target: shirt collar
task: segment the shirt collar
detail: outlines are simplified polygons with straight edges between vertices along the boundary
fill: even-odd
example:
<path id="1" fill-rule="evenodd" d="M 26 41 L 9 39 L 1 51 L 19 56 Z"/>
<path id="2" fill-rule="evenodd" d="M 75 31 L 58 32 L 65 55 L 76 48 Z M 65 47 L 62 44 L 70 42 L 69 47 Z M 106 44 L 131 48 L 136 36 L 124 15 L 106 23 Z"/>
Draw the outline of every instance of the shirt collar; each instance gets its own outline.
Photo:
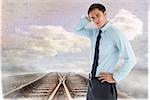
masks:
<path id="1" fill-rule="evenodd" d="M 104 25 L 101 29 L 102 32 L 106 31 L 111 25 L 111 23 L 109 22 L 107 22 L 106 25 Z"/>

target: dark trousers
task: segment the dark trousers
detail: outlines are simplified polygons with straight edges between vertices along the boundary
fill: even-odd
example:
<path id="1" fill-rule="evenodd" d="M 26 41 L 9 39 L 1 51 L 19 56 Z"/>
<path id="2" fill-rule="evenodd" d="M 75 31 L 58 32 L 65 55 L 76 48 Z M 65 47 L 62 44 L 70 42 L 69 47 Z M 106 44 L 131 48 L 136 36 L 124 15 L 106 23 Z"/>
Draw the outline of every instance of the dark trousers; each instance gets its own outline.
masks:
<path id="1" fill-rule="evenodd" d="M 88 86 L 88 90 L 86 100 L 117 100 L 117 95 L 116 84 L 114 83 L 106 83 L 108 82 L 101 83 L 101 81 L 97 79 L 91 79 L 90 81 L 89 79 Z"/>

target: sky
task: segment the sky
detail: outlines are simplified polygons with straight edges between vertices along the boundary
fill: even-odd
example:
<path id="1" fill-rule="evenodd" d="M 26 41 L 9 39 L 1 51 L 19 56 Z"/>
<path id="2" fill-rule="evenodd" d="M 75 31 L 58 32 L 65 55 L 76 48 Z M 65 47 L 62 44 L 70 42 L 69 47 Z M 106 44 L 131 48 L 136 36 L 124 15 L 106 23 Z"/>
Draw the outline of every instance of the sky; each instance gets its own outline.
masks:
<path id="1" fill-rule="evenodd" d="M 2 70 L 3 74 L 10 74 L 27 72 L 40 71 L 68 71 L 87 72 L 90 70 L 89 61 L 90 43 L 89 39 L 79 36 L 75 36 L 72 29 L 79 20 L 80 17 L 87 14 L 88 7 L 93 3 L 97 2 L 102 3 L 106 6 L 108 19 L 117 27 L 124 32 L 127 37 L 130 41 L 132 45 L 136 55 L 138 64 L 136 64 L 135 69 L 140 69 L 147 70 L 147 64 L 148 55 L 147 46 L 148 42 L 147 35 L 147 20 L 148 0 L 140 0 L 115 0 L 115 2 L 108 0 L 60 0 L 3 0 L 2 5 Z"/>

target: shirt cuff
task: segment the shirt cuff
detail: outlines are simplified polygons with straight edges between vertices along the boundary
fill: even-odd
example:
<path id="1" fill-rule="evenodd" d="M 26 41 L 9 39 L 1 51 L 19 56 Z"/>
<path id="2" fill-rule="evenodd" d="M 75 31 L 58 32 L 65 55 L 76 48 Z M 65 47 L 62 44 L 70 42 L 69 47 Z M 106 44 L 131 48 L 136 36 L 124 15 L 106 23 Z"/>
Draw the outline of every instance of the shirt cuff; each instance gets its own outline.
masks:
<path id="1" fill-rule="evenodd" d="M 117 73 L 114 73 L 113 75 L 113 79 L 117 82 L 119 82 L 121 80 L 119 76 L 118 77 Z"/>

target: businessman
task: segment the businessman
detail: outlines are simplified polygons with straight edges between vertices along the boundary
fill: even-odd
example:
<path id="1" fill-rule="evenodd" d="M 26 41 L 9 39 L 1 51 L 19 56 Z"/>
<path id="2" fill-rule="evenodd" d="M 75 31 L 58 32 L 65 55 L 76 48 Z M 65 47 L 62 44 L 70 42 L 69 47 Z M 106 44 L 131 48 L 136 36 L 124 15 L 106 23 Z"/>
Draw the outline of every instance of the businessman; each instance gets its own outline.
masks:
<path id="1" fill-rule="evenodd" d="M 128 75 L 131 70 L 136 63 L 136 58 L 132 48 L 131 45 L 128 40 L 124 37 L 122 32 L 111 24 L 107 19 L 107 17 L 106 8 L 101 4 L 95 3 L 90 6 L 88 10 L 88 16 L 86 17 L 81 18 L 79 22 L 74 29 L 75 33 L 89 38 L 91 41 L 91 54 L 90 59 L 92 63 L 91 64 L 91 73 L 89 74 L 88 89 L 86 100 L 117 100 L 117 94 L 116 83 L 118 82 Z M 124 63 L 119 67 L 117 71 L 114 71 L 115 68 L 119 58 L 121 54 L 122 55 L 124 59 Z M 96 28 L 88 28 L 87 25 L 89 22 L 93 22 L 96 26 Z"/>

